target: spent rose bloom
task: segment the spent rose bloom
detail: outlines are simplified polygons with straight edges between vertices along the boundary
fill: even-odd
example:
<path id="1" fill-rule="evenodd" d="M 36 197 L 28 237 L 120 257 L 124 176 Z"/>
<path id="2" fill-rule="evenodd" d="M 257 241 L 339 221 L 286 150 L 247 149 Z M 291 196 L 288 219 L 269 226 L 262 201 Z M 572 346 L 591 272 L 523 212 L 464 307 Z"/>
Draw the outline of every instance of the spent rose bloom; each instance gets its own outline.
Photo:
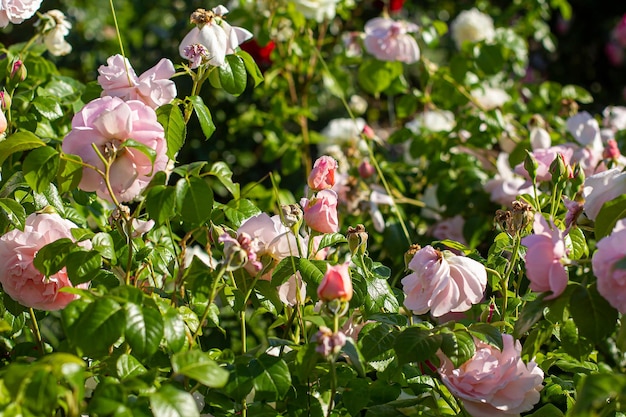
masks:
<path id="1" fill-rule="evenodd" d="M 485 40 L 489 41 L 495 36 L 495 32 L 493 20 L 490 16 L 481 12 L 475 8 L 461 12 L 454 20 L 451 25 L 451 34 L 458 48 L 461 49 L 463 42 L 475 42 Z"/>
<path id="2" fill-rule="evenodd" d="M 58 310 L 63 308 L 78 296 L 74 294 L 58 291 L 65 287 L 73 287 L 64 268 L 47 278 L 33 265 L 34 257 L 43 246 L 63 238 L 73 239 L 71 229 L 79 227 L 70 221 L 62 218 L 57 214 L 31 214 L 26 219 L 24 231 L 18 230 L 13 230 L 0 237 L 0 281 L 4 292 L 16 301 L 25 306 L 41 310 Z M 81 288 L 87 288 L 89 284 L 85 283 L 77 286 Z"/>
<path id="3" fill-rule="evenodd" d="M 308 19 L 313 19 L 320 23 L 327 19 L 332 19 L 335 17 L 338 0 L 294 0 L 293 3 L 295 4 L 296 10 L 303 14 Z"/>
<path id="4" fill-rule="evenodd" d="M 318 191 L 332 188 L 335 183 L 335 175 L 338 165 L 337 161 L 332 157 L 324 155 L 317 159 L 314 164 L 311 172 L 308 178 L 308 185 L 311 190 Z"/>
<path id="5" fill-rule="evenodd" d="M 9 23 L 18 24 L 33 16 L 40 7 L 42 0 L 0 0 L 0 28 L 6 27 Z"/>
<path id="6" fill-rule="evenodd" d="M 43 14 L 41 20 L 34 25 L 38 26 L 43 36 L 43 41 L 46 47 L 51 54 L 57 56 L 61 56 L 69 54 L 73 47 L 64 39 L 69 33 L 72 26 L 63 13 L 59 10 L 54 9 Z"/>
<path id="7" fill-rule="evenodd" d="M 588 218 L 595 220 L 605 202 L 612 200 L 621 195 L 626 194 L 626 172 L 621 172 L 620 168 L 613 168 L 590 176 L 585 179 L 583 190 L 583 195 L 585 199 L 584 206 L 584 211 Z"/>
<path id="8" fill-rule="evenodd" d="M 510 335 L 502 334 L 503 347 L 502 352 L 493 346 L 479 340 L 474 340 L 476 348 L 474 356 L 459 367 L 455 369 L 451 361 L 441 353 L 437 354 L 442 361 L 438 371 L 443 382 L 453 395 L 461 399 L 466 410 L 473 417 L 519 417 L 520 413 L 531 410 L 539 400 L 544 374 L 534 361 L 524 364 L 521 358 L 521 344 Z"/>
<path id="9" fill-rule="evenodd" d="M 197 9 L 191 16 L 191 22 L 197 25 L 184 37 L 179 46 L 179 52 L 182 57 L 191 61 L 193 69 L 206 61 L 211 65 L 216 66 L 222 66 L 225 62 L 226 55 L 233 54 L 238 46 L 245 41 L 253 37 L 252 33 L 245 29 L 231 25 L 224 20 L 224 15 L 228 13 L 228 9 L 221 5 L 209 11 L 202 9 Z"/>
<path id="10" fill-rule="evenodd" d="M 432 317 L 439 317 L 450 312 L 461 312 L 469 310 L 472 304 L 477 304 L 482 300 L 487 282 L 487 274 L 484 266 L 471 258 L 456 255 L 448 251 L 438 251 L 429 245 L 417 251 L 409 263 L 409 268 L 413 272 L 401 280 L 405 296 L 404 305 L 416 314 L 423 314 L 431 310 Z"/>
<path id="11" fill-rule="evenodd" d="M 410 64 L 418 61 L 420 57 L 420 50 L 416 40 L 410 33 L 417 32 L 419 28 L 416 24 L 404 21 L 396 21 L 389 18 L 378 17 L 368 21 L 365 25 L 364 29 L 365 33 L 364 44 L 367 51 L 379 60 L 386 61 L 398 61 Z"/>
<path id="12" fill-rule="evenodd" d="M 338 198 L 336 192 L 332 190 L 321 190 L 312 199 L 301 199 L 300 203 L 303 208 L 303 217 L 306 224 L 312 229 L 318 232 L 325 233 L 330 233 L 337 232 L 339 228 L 337 209 Z"/>
<path id="13" fill-rule="evenodd" d="M 564 239 L 564 233 L 553 224 L 553 221 L 549 225 L 541 213 L 535 213 L 533 228 L 534 234 L 524 237 L 520 243 L 528 248 L 525 256 L 526 274 L 530 282 L 530 289 L 536 292 L 546 292 L 550 291 L 553 293 L 545 299 L 552 299 L 557 297 L 562 294 L 566 287 L 568 282 L 568 274 L 566 269 L 562 262 L 566 257 L 566 249 Z"/>
<path id="14" fill-rule="evenodd" d="M 597 288 L 599 293 L 615 308 L 622 314 L 626 313 L 626 269 L 617 264 L 626 258 L 626 218 L 617 222 L 611 234 L 601 239 L 597 244 L 597 249 L 592 258 L 592 266 L 594 274 L 597 278 Z"/>
<path id="15" fill-rule="evenodd" d="M 167 148 L 162 125 L 158 122 L 155 111 L 144 103 L 136 100 L 124 101 L 117 97 L 106 96 L 89 102 L 72 120 L 72 130 L 66 135 L 62 145 L 63 152 L 80 156 L 83 162 L 92 166 L 103 172 L 104 164 L 91 145 L 96 146 L 102 156 L 114 159 L 110 168 L 110 181 L 115 198 L 120 202 L 126 202 L 135 199 L 149 183 L 155 173 L 166 169 L 169 160 L 166 154 Z M 85 166 L 79 187 L 86 191 L 95 191 L 101 198 L 112 201 L 104 179 L 96 170 Z M 155 151 L 156 155 L 154 165 L 146 154 L 135 148 L 123 146 L 129 138 Z"/>
<path id="16" fill-rule="evenodd" d="M 318 298 L 324 301 L 340 300 L 341 301 L 349 301 L 353 295 L 353 288 L 349 270 L 349 262 L 332 266 L 327 263 L 327 270 L 317 290 Z"/>
<path id="17" fill-rule="evenodd" d="M 176 85 L 170 78 L 176 73 L 173 64 L 169 59 L 163 58 L 153 67 L 143 73 L 138 77 L 128 60 L 117 53 L 107 59 L 107 65 L 101 65 L 98 70 L 99 74 L 97 80 L 103 89 L 102 96 L 109 96 L 118 97 L 124 100 L 139 100 L 154 109 L 160 106 L 171 103 L 177 94 Z"/>

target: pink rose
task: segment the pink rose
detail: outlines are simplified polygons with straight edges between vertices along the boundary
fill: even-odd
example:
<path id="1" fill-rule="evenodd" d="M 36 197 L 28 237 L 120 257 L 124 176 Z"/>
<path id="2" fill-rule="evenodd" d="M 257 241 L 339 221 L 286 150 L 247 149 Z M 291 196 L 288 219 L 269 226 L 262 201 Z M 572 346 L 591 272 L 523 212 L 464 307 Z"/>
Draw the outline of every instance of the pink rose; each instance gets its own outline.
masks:
<path id="1" fill-rule="evenodd" d="M 301 274 L 298 270 L 296 274 L 292 275 L 287 281 L 277 287 L 278 296 L 282 303 L 291 307 L 297 304 L 299 299 L 301 304 L 306 298 L 306 292 L 307 286 L 306 282 L 302 280 Z"/>
<path id="2" fill-rule="evenodd" d="M 148 184 L 155 173 L 166 169 L 168 164 L 167 149 L 163 128 L 158 121 L 154 110 L 140 101 L 132 100 L 126 102 L 116 97 L 106 96 L 89 102 L 72 120 L 72 129 L 64 139 L 62 146 L 63 152 L 80 156 L 83 162 L 104 172 L 104 165 L 92 147 L 93 143 L 105 158 L 114 158 L 110 170 L 110 182 L 116 198 L 120 203 L 134 200 Z M 86 191 L 95 191 L 101 198 L 111 201 L 104 179 L 96 170 L 85 167 L 79 187 Z M 136 148 L 120 148 L 127 139 L 132 139 L 155 151 L 157 156 L 153 165 L 149 157 Z"/>
<path id="3" fill-rule="evenodd" d="M 448 251 L 438 251 L 429 245 L 417 251 L 409 263 L 409 268 L 414 272 L 405 277 L 401 281 L 405 295 L 404 305 L 416 314 L 424 314 L 430 310 L 433 317 L 439 317 L 450 312 L 461 312 L 469 310 L 472 304 L 477 304 L 482 300 L 487 282 L 487 275 L 484 266 L 471 258 L 456 255 Z"/>
<path id="4" fill-rule="evenodd" d="M 593 175 L 586 178 L 584 183 L 583 194 L 585 199 L 584 206 L 584 210 L 588 218 L 595 220 L 605 202 L 612 200 L 621 195 L 626 194 L 626 172 L 621 172 L 620 168 L 614 168 Z"/>
<path id="5" fill-rule="evenodd" d="M 503 346 L 502 351 L 482 341 L 475 340 L 476 350 L 474 356 L 459 367 L 455 369 L 451 361 L 441 353 L 438 354 L 442 362 L 438 371 L 442 381 L 453 395 L 461 399 L 466 410 L 473 417 L 519 417 L 520 413 L 531 410 L 540 398 L 539 391 L 543 388 L 542 384 L 544 375 L 542 371 L 533 360 L 526 365 L 521 358 L 521 344 L 510 335 L 502 334 Z"/>
<path id="6" fill-rule="evenodd" d="M 353 288 L 349 270 L 349 262 L 332 266 L 328 264 L 327 266 L 327 270 L 317 290 L 318 298 L 324 301 L 340 300 L 341 301 L 349 301 L 353 295 Z"/>
<path id="7" fill-rule="evenodd" d="M 33 16 L 40 7 L 42 0 L 0 0 L 0 28 L 6 27 L 9 23 L 18 24 Z"/>
<path id="8" fill-rule="evenodd" d="M 313 168 L 308 178 L 308 184 L 309 188 L 315 191 L 319 191 L 325 189 L 329 189 L 333 187 L 335 183 L 335 174 L 338 167 L 337 161 L 333 158 L 329 156 L 322 156 L 315 161 Z"/>
<path id="9" fill-rule="evenodd" d="M 498 171 L 494 178 L 487 181 L 484 186 L 486 192 L 489 192 L 491 201 L 510 207 L 513 201 L 515 201 L 519 195 L 526 194 L 532 194 L 533 190 L 531 183 L 520 176 L 517 176 L 509 166 L 508 154 L 503 152 L 498 155 L 496 166 Z"/>
<path id="10" fill-rule="evenodd" d="M 339 228 L 337 210 L 337 204 L 338 200 L 336 192 L 332 190 L 321 190 L 310 200 L 302 199 L 300 203 L 303 208 L 303 217 L 306 224 L 312 229 L 318 232 L 325 233 L 330 233 L 337 232 Z"/>
<path id="11" fill-rule="evenodd" d="M 611 234 L 601 239 L 597 244 L 597 249 L 592 258 L 592 268 L 594 273 L 597 278 L 597 288 L 599 293 L 615 308 L 621 313 L 626 313 L 626 269 L 616 264 L 626 258 L 626 218 L 617 222 Z"/>
<path id="12" fill-rule="evenodd" d="M 433 237 L 440 240 L 449 239 L 467 245 L 467 243 L 463 234 L 463 230 L 465 223 L 465 219 L 460 215 L 453 216 L 455 217 L 442 220 L 438 222 L 431 228 L 430 233 Z"/>
<path id="13" fill-rule="evenodd" d="M 73 240 L 71 229 L 78 227 L 70 221 L 62 218 L 57 214 L 30 214 L 26 220 L 24 231 L 13 230 L 0 237 L 0 282 L 5 293 L 24 306 L 42 310 L 58 310 L 63 308 L 78 296 L 60 291 L 63 287 L 73 287 L 64 268 L 50 277 L 45 277 L 33 264 L 34 257 L 41 248 L 46 245 L 62 238 L 69 238 Z M 81 288 L 87 288 L 89 283 L 83 283 L 77 287 Z"/>
<path id="14" fill-rule="evenodd" d="M 530 289 L 537 292 L 544 292 L 551 291 L 553 294 L 545 299 L 552 299 L 558 297 L 566 288 L 568 281 L 568 276 L 566 268 L 561 262 L 566 257 L 566 250 L 564 241 L 563 232 L 555 226 L 553 222 L 549 225 L 540 212 L 535 214 L 533 229 L 534 229 L 534 234 L 524 237 L 521 242 L 528 249 L 525 256 L 526 274 L 530 282 Z"/>
<path id="15" fill-rule="evenodd" d="M 176 73 L 173 64 L 169 59 L 163 58 L 153 67 L 142 74 L 138 77 L 127 59 L 118 54 L 107 58 L 107 64 L 99 67 L 98 83 L 103 87 L 102 96 L 110 96 L 119 97 L 125 100 L 139 100 L 154 109 L 162 105 L 171 103 L 177 94 L 176 85 L 170 78 Z"/>
<path id="16" fill-rule="evenodd" d="M 409 34 L 418 31 L 419 27 L 415 24 L 403 21 L 397 21 L 387 18 L 378 17 L 368 21 L 364 26 L 365 35 L 364 44 L 367 51 L 379 60 L 386 61 L 398 61 L 410 64 L 418 61 L 420 57 L 420 51 L 416 39 Z"/>
<path id="17" fill-rule="evenodd" d="M 258 241 L 258 246 L 257 257 L 259 258 L 264 255 L 268 255 L 274 259 L 279 261 L 289 256 L 299 256 L 298 245 L 301 250 L 306 250 L 302 240 L 300 238 L 296 242 L 296 238 L 289 228 L 283 225 L 281 221 L 280 216 L 276 215 L 271 217 L 265 213 L 261 213 L 244 221 L 237 230 L 237 237 L 245 233 Z"/>

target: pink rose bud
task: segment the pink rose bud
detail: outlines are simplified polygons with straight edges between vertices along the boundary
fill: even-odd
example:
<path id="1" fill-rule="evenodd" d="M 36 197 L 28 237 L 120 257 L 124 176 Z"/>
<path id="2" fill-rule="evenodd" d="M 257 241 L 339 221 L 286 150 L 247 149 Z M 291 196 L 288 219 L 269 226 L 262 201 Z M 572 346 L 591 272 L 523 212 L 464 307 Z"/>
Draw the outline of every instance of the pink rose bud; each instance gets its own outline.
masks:
<path id="1" fill-rule="evenodd" d="M 11 80 L 22 81 L 24 81 L 27 75 L 27 71 L 26 68 L 21 60 L 17 59 L 13 64 L 11 70 L 10 76 Z"/>
<path id="2" fill-rule="evenodd" d="M 375 139 L 376 137 L 376 135 L 374 131 L 369 125 L 365 125 L 363 128 L 362 132 L 363 136 L 367 139 Z"/>
<path id="3" fill-rule="evenodd" d="M 318 288 L 317 293 L 320 300 L 327 301 L 337 300 L 344 301 L 349 301 L 353 295 L 353 288 L 349 271 L 349 262 L 339 264 L 334 266 L 328 265 L 327 270 Z"/>
<path id="4" fill-rule="evenodd" d="M 603 158 L 606 159 L 616 160 L 617 159 L 621 156 L 621 153 L 618 147 L 618 145 L 615 139 L 609 139 L 605 148 L 603 152 Z"/>
<path id="5" fill-rule="evenodd" d="M 0 109 L 5 110 L 11 107 L 12 101 L 11 95 L 5 90 L 4 90 L 0 92 Z"/>
<path id="6" fill-rule="evenodd" d="M 303 217 L 306 224 L 312 229 L 321 233 L 332 233 L 337 232 L 339 228 L 337 210 L 337 194 L 332 190 L 322 190 L 317 193 L 315 197 L 310 200 L 302 199 L 301 203 L 304 212 Z"/>
<path id="7" fill-rule="evenodd" d="M 363 161 L 359 166 L 358 170 L 359 174 L 362 179 L 367 179 L 371 177 L 375 174 L 375 168 L 367 161 Z"/>
<path id="8" fill-rule="evenodd" d="M 312 170 L 308 178 L 308 184 L 311 189 L 315 191 L 332 188 L 335 183 L 335 174 L 338 167 L 338 164 L 336 160 L 329 156 L 322 156 L 315 161 Z"/>

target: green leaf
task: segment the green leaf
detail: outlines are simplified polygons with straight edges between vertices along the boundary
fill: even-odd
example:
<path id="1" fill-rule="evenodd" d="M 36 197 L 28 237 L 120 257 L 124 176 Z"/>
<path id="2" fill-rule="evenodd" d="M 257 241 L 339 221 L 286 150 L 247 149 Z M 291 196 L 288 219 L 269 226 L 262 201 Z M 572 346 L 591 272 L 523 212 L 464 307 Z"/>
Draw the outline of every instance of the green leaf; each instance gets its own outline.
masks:
<path id="1" fill-rule="evenodd" d="M 93 249 L 98 251 L 105 258 L 110 260 L 115 264 L 116 256 L 114 242 L 112 237 L 109 233 L 99 232 L 94 235 L 91 240 Z"/>
<path id="2" fill-rule="evenodd" d="M 591 416 L 618 415 L 599 412 L 604 408 L 613 403 L 615 399 L 619 399 L 618 403 L 622 402 L 626 397 L 626 378 L 623 374 L 611 373 L 597 374 L 582 376 L 577 390 L 576 401 L 572 409 L 569 410 L 568 415 L 575 416 Z"/>
<path id="3" fill-rule="evenodd" d="M 174 187 L 163 185 L 157 185 L 149 189 L 145 200 L 146 208 L 149 217 L 155 221 L 157 225 L 162 225 L 175 216 L 176 212 L 176 191 Z"/>
<path id="4" fill-rule="evenodd" d="M 197 177 L 191 177 L 189 178 L 181 178 L 176 185 L 176 191 L 177 211 L 181 216 L 184 221 L 194 226 L 198 226 L 204 224 L 211 216 L 213 205 L 213 192 L 205 180 Z"/>
<path id="5" fill-rule="evenodd" d="M 582 87 L 574 85 L 565 85 L 562 89 L 561 94 L 563 99 L 568 99 L 575 100 L 579 102 L 584 104 L 588 104 L 593 102 L 593 96 L 586 90 Z"/>
<path id="6" fill-rule="evenodd" d="M 158 391 L 150 395 L 150 404 L 154 417 L 199 417 L 199 413 L 194 399 L 192 395 L 185 391 L 178 389 L 172 385 L 167 384 L 160 387 Z"/>
<path id="7" fill-rule="evenodd" d="M 222 87 L 225 91 L 236 96 L 242 93 L 245 89 L 247 82 L 247 74 L 245 65 L 242 58 L 233 54 L 231 54 L 226 56 L 225 64 L 218 68 L 219 79 Z"/>
<path id="8" fill-rule="evenodd" d="M 32 133 L 25 131 L 21 131 L 15 133 L 8 137 L 3 141 L 0 142 L 0 166 L 4 163 L 7 158 L 14 153 L 34 149 L 40 147 L 45 146 L 45 143 Z"/>
<path id="9" fill-rule="evenodd" d="M 234 227 L 238 227 L 242 224 L 244 220 L 248 219 L 261 213 L 261 210 L 251 201 L 247 199 L 235 199 L 230 201 L 229 201 L 227 205 L 222 207 L 227 218 L 233 225 Z"/>
<path id="10" fill-rule="evenodd" d="M 178 105 L 167 104 L 157 108 L 156 112 L 158 122 L 163 126 L 167 145 L 167 155 L 171 160 L 175 160 L 176 154 L 182 147 L 185 141 L 186 135 L 186 126 L 182 112 Z"/>
<path id="11" fill-rule="evenodd" d="M 236 55 L 242 58 L 245 67 L 248 73 L 252 78 L 254 82 L 254 87 L 258 86 L 258 85 L 264 81 L 264 78 L 262 73 L 258 66 L 250 54 L 242 50 L 236 51 Z"/>
<path id="12" fill-rule="evenodd" d="M 29 153 L 24 160 L 23 169 L 25 179 L 31 188 L 37 192 L 41 192 L 46 189 L 51 182 L 56 178 L 58 169 L 60 164 L 59 153 L 51 147 L 46 146 L 35 149 Z"/>
<path id="13" fill-rule="evenodd" d="M 347 238 L 343 234 L 339 233 L 332 233 L 328 234 L 323 235 L 319 245 L 318 250 L 320 250 L 327 247 L 331 247 L 337 245 L 341 243 L 348 243 Z"/>
<path id="14" fill-rule="evenodd" d="M 74 286 L 90 281 L 97 273 L 99 271 L 102 264 L 102 255 L 96 250 L 91 250 L 89 251 L 79 251 L 68 253 L 66 260 L 66 270 L 70 280 Z"/>
<path id="15" fill-rule="evenodd" d="M 357 344 L 351 337 L 347 337 L 345 345 L 343 346 L 342 351 L 347 357 L 352 366 L 357 372 L 361 377 L 365 377 L 366 372 L 365 365 L 365 360 Z"/>
<path id="16" fill-rule="evenodd" d="M 233 196 L 235 199 L 239 199 L 240 195 L 240 189 L 239 184 L 233 183 L 232 178 L 233 172 L 225 162 L 220 161 L 213 164 L 210 169 L 209 174 L 215 176 Z"/>
<path id="17" fill-rule="evenodd" d="M 396 338 L 394 346 L 398 359 L 401 364 L 413 362 L 422 362 L 434 356 L 441 345 L 441 337 L 433 334 L 428 330 L 423 329 L 416 327 L 410 327 L 401 332 Z"/>
<path id="18" fill-rule="evenodd" d="M 273 356 L 266 354 L 262 354 L 259 358 L 253 359 L 250 363 L 249 369 L 252 376 L 255 390 L 255 400 L 259 400 L 274 401 L 282 399 L 286 394 L 291 386 L 291 375 L 288 367 L 286 363 L 282 358 Z"/>
<path id="19" fill-rule="evenodd" d="M 572 227 L 566 237 L 565 241 L 568 248 L 568 257 L 572 260 L 577 260 L 588 257 L 589 251 L 586 238 L 581 228 L 577 227 Z"/>
<path id="20" fill-rule="evenodd" d="M 63 112 L 60 106 L 58 98 L 39 96 L 32 101 L 33 105 L 38 112 L 45 118 L 49 120 L 54 120 L 59 118 L 63 116 Z"/>
<path id="21" fill-rule="evenodd" d="M 474 356 L 475 350 L 475 345 L 472 337 L 469 332 L 460 329 L 455 331 L 442 331 L 440 334 L 442 338 L 441 349 L 444 354 L 450 359 L 456 368 L 460 367 L 461 365 Z"/>
<path id="22" fill-rule="evenodd" d="M 595 283 L 587 287 L 578 284 L 572 293 L 569 306 L 571 315 L 579 330 L 579 334 L 587 338 L 591 341 L 597 343 L 601 342 L 615 330 L 618 317 L 618 312 L 598 293 Z"/>
<path id="23" fill-rule="evenodd" d="M 36 254 L 33 262 L 36 268 L 46 276 L 49 277 L 56 273 L 65 266 L 67 256 L 74 250 L 78 250 L 75 242 L 68 238 L 62 238 L 43 246 Z"/>
<path id="24" fill-rule="evenodd" d="M 544 301 L 542 296 L 538 298 L 526 303 L 523 308 L 518 319 L 515 323 L 513 335 L 516 339 L 520 339 L 524 334 L 530 330 L 532 326 L 542 318 L 544 309 L 549 303 Z"/>
<path id="25" fill-rule="evenodd" d="M 19 203 L 13 199 L 9 198 L 0 198 L 0 209 L 2 212 L 13 226 L 20 230 L 24 230 L 26 217 L 26 213 L 24 207 Z"/>
<path id="26" fill-rule="evenodd" d="M 122 380 L 136 377 L 147 373 L 147 370 L 140 361 L 133 356 L 128 354 L 122 354 L 116 362 L 116 373 L 119 379 Z"/>
<path id="27" fill-rule="evenodd" d="M 205 104 L 203 100 L 200 96 L 190 96 L 189 99 L 193 106 L 196 115 L 200 124 L 201 129 L 207 140 L 212 136 L 216 129 L 216 127 L 212 119 L 211 112 Z"/>
<path id="28" fill-rule="evenodd" d="M 502 335 L 496 327 L 491 325 L 487 323 L 474 323 L 469 326 L 468 330 L 472 335 L 481 340 L 494 346 L 498 347 L 499 351 L 503 349 Z"/>
<path id="29" fill-rule="evenodd" d="M 384 62 L 376 60 L 369 60 L 360 65 L 358 70 L 357 79 L 362 88 L 369 93 L 373 94 L 377 94 L 387 89 L 397 77 L 401 76 L 403 72 L 403 67 L 401 62 Z"/>
<path id="30" fill-rule="evenodd" d="M 182 317 L 177 310 L 169 306 L 163 314 L 164 332 L 165 341 L 166 340 L 171 351 L 176 352 L 180 351 L 184 347 L 186 339 L 186 331 L 185 333 L 186 326 Z"/>
<path id="31" fill-rule="evenodd" d="M 351 416 L 363 415 L 359 412 L 368 405 L 370 398 L 370 386 L 367 380 L 361 379 L 355 379 L 357 378 L 349 380 L 345 387 L 342 395 L 342 399 L 344 404 Z"/>
<path id="32" fill-rule="evenodd" d="M 156 150 L 144 144 L 133 139 L 129 138 L 122 143 L 120 147 L 121 149 L 128 148 L 136 149 L 143 154 L 148 157 L 152 165 L 154 165 L 157 155 Z"/>
<path id="33" fill-rule="evenodd" d="M 82 174 L 83 168 L 81 164 L 81 158 L 76 155 L 64 154 L 60 161 L 57 173 L 57 181 L 59 192 L 62 193 L 69 192 L 77 188 L 82 178 Z"/>
<path id="34" fill-rule="evenodd" d="M 366 361 L 370 362 L 387 352 L 393 349 L 397 334 L 393 327 L 384 323 L 372 323 L 365 325 L 359 334 L 358 343 L 361 353 Z"/>
<path id="35" fill-rule="evenodd" d="M 597 216 L 595 222 L 595 236 L 597 240 L 609 235 L 615 226 L 618 220 L 626 217 L 626 194 L 604 203 Z"/>
<path id="36" fill-rule="evenodd" d="M 134 354 L 139 357 L 149 357 L 154 354 L 157 350 L 164 333 L 164 325 L 159 310 L 150 305 L 141 305 L 129 302 L 124 304 L 124 309 L 126 313 L 126 327 L 125 331 L 126 339 L 131 347 Z"/>
<path id="37" fill-rule="evenodd" d="M 225 386 L 229 378 L 229 372 L 221 367 L 204 352 L 197 350 L 178 352 L 171 357 L 173 373 L 182 375 L 195 380 L 200 383 L 208 387 L 215 388 L 220 388 Z"/>
<path id="38" fill-rule="evenodd" d="M 68 337 L 72 343 L 78 347 L 87 355 L 108 355 L 109 347 L 119 339 L 123 334 L 125 326 L 125 315 L 121 305 L 111 298 L 101 298 L 89 304 L 72 325 L 67 333 Z"/>
<path id="39" fill-rule="evenodd" d="M 492 45 L 488 44 L 479 44 L 475 46 L 476 60 L 477 66 L 485 73 L 491 75 L 498 73 L 502 70 L 504 63 L 501 47 L 496 44 Z"/>

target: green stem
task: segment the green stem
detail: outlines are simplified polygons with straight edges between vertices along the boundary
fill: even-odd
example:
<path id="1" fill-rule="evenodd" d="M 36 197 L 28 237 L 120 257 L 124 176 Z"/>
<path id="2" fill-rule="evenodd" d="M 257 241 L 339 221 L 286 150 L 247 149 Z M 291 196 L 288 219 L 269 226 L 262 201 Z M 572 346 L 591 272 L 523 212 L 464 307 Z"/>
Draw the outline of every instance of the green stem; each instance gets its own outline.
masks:
<path id="1" fill-rule="evenodd" d="M 510 276 L 514 268 L 516 263 L 519 256 L 519 251 L 521 243 L 521 237 L 518 232 L 515 237 L 514 247 L 512 255 L 510 260 L 508 264 L 503 278 L 501 282 L 503 299 L 502 303 L 501 320 L 506 321 L 505 319 L 507 310 L 508 300 L 508 285 Z"/>
<path id="2" fill-rule="evenodd" d="M 33 328 L 33 333 L 37 343 L 40 351 L 40 355 L 43 356 L 45 353 L 45 347 L 41 334 L 37 319 L 36 318 L 33 308 L 29 308 L 29 314 L 32 322 Z"/>
<path id="3" fill-rule="evenodd" d="M 204 322 L 208 316 L 209 311 L 212 304 L 216 296 L 217 290 L 218 285 L 226 270 L 223 266 L 219 271 L 212 284 L 210 296 L 204 311 L 198 325 L 198 327 L 194 333 L 193 332 L 192 340 L 196 340 L 199 335 L 202 328 Z"/>

